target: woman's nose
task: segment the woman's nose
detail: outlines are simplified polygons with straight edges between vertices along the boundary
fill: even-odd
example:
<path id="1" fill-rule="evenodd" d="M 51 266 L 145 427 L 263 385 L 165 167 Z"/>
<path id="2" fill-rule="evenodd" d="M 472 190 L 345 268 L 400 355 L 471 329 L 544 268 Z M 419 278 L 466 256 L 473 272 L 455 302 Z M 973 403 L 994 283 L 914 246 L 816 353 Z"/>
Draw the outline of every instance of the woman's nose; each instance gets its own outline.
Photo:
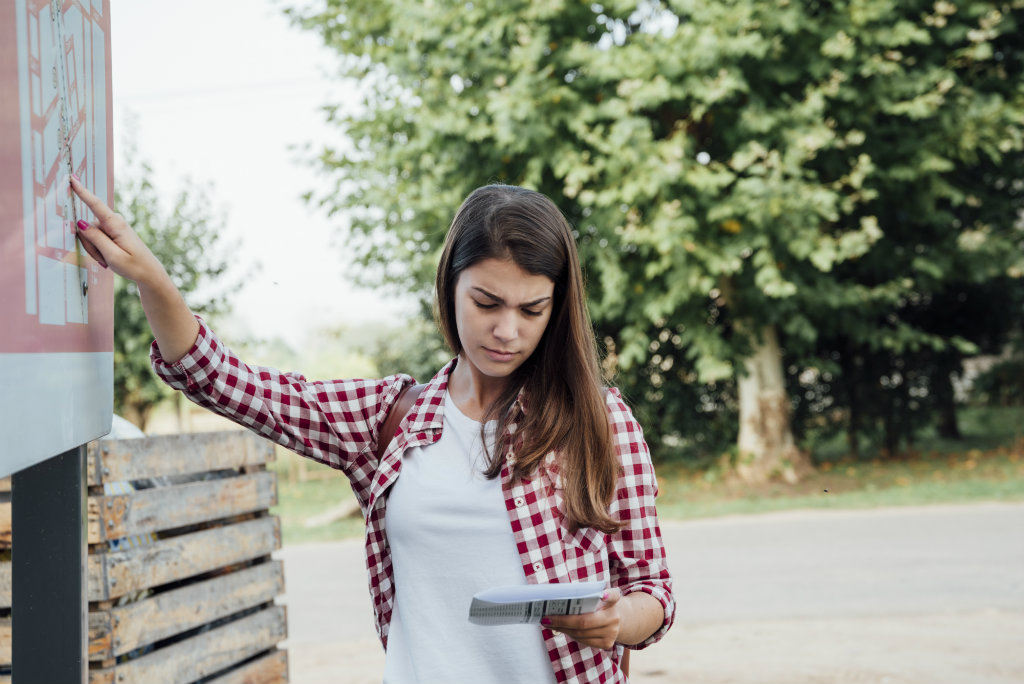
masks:
<path id="1" fill-rule="evenodd" d="M 516 313 L 513 311 L 506 311 L 499 316 L 494 328 L 493 333 L 496 338 L 503 341 L 510 341 L 515 339 L 518 335 L 518 323 L 516 319 Z"/>

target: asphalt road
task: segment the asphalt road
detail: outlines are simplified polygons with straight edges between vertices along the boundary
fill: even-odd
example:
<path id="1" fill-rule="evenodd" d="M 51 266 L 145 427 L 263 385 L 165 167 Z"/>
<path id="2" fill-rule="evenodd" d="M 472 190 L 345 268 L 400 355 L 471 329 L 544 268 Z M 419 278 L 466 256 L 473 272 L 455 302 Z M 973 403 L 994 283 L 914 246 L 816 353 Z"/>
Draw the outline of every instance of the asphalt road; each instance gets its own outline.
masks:
<path id="1" fill-rule="evenodd" d="M 757 681 L 824 682 L 1024 682 L 1024 504 L 978 504 L 847 511 L 801 511 L 684 522 L 663 521 L 663 531 L 679 609 L 675 625 L 663 642 L 633 655 L 633 682 L 753 682 Z M 384 657 L 374 634 L 360 541 L 287 547 L 278 554 L 285 562 L 291 673 L 293 682 L 379 682 Z"/>

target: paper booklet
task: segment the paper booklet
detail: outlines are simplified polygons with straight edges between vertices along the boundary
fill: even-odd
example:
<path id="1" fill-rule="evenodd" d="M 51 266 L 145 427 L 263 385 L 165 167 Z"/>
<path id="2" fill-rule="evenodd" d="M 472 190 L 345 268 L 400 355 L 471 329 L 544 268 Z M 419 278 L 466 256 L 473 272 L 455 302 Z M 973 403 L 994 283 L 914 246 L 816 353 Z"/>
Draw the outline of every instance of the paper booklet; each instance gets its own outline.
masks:
<path id="1" fill-rule="evenodd" d="M 479 592 L 473 598 L 469 611 L 469 622 L 481 625 L 501 625 L 527 623 L 538 624 L 542 617 L 556 615 L 575 615 L 595 611 L 605 590 L 604 582 L 586 582 L 582 583 L 561 583 L 511 586 L 494 588 Z"/>

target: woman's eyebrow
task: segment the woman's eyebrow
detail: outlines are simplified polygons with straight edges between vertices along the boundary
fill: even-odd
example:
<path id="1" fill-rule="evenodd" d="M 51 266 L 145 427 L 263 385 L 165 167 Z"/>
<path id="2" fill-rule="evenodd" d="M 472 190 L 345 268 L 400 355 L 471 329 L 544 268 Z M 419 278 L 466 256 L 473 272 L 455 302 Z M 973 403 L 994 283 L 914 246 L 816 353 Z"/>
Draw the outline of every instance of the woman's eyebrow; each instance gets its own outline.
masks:
<path id="1" fill-rule="evenodd" d="M 480 287 L 473 286 L 472 289 L 500 304 L 506 304 L 505 300 L 499 296 L 488 291 Z M 520 307 L 528 307 L 537 306 L 553 298 L 550 296 L 545 296 L 535 300 L 521 304 Z"/>

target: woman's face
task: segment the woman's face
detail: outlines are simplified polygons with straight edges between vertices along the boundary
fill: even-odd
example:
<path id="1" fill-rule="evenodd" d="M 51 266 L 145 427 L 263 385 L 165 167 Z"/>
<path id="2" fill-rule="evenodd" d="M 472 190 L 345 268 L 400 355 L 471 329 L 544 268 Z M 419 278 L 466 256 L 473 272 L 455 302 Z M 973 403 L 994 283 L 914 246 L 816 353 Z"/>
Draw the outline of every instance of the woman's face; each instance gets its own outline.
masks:
<path id="1" fill-rule="evenodd" d="M 456 282 L 454 297 L 455 318 L 462 350 L 461 359 L 469 362 L 475 373 L 494 379 L 507 378 L 530 357 L 538 345 L 549 321 L 553 305 L 554 282 L 545 276 L 532 274 L 522 269 L 512 260 L 485 259 L 462 271 Z"/>

